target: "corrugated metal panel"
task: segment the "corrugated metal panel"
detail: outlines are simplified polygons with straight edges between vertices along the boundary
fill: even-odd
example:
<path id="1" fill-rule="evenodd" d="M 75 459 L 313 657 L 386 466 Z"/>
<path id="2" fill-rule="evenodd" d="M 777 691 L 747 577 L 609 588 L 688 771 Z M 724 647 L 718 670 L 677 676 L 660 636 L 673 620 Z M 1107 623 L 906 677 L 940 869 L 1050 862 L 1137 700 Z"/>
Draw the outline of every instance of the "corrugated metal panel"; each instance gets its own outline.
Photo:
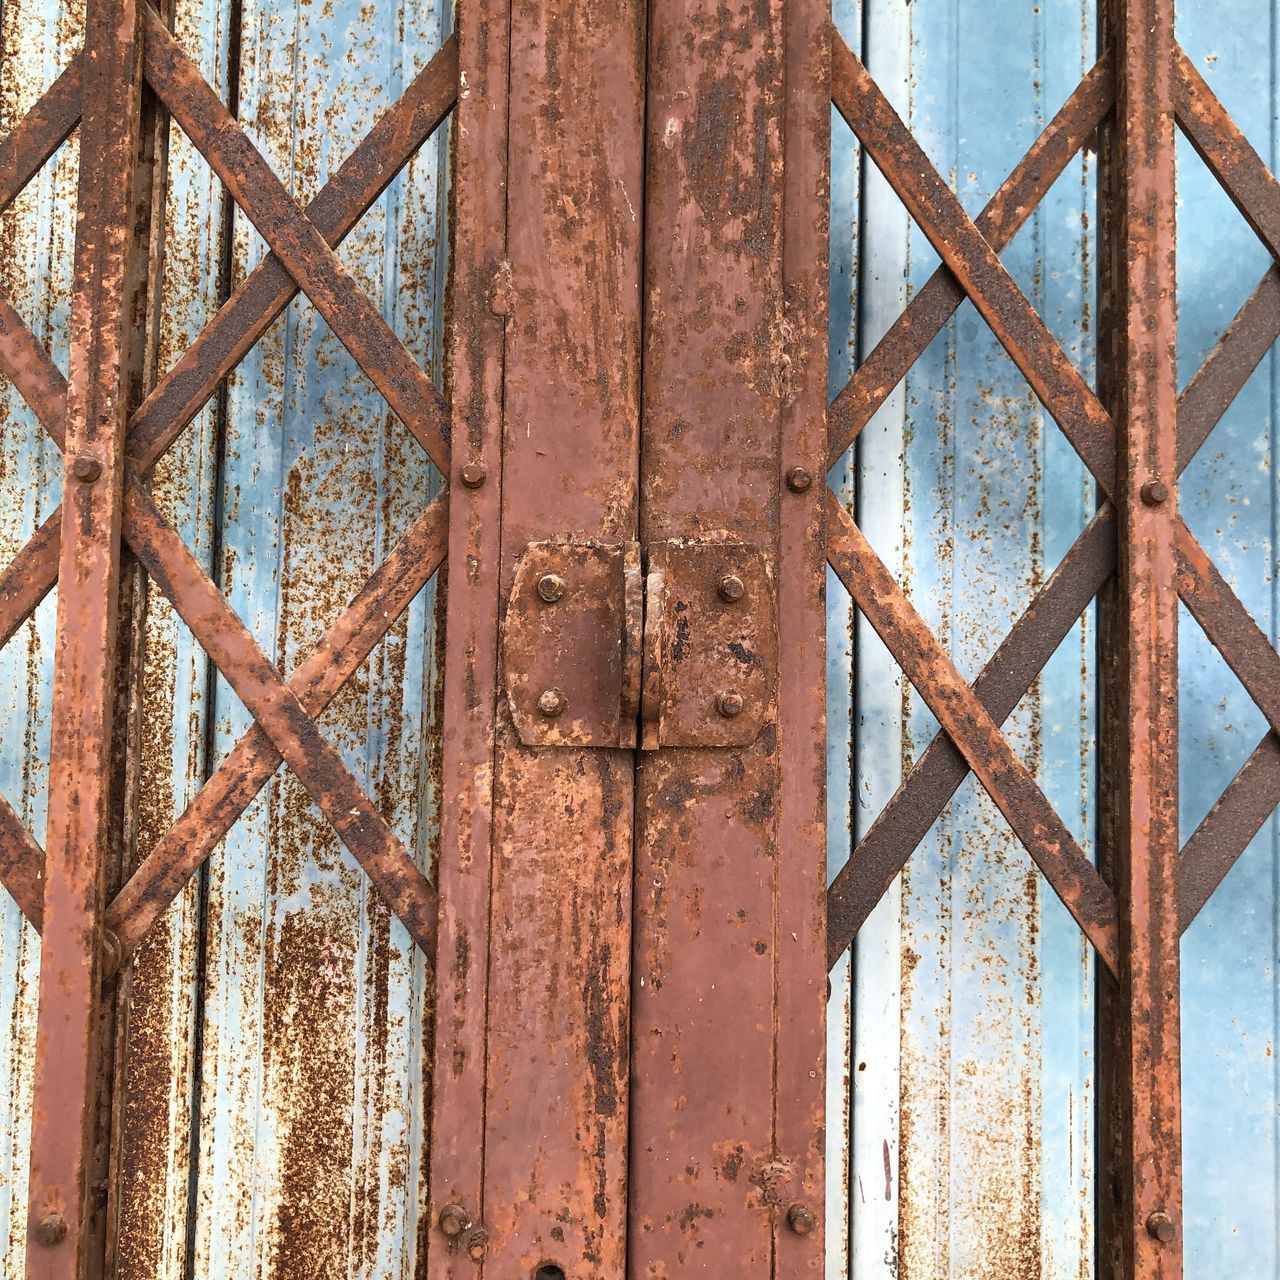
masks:
<path id="1" fill-rule="evenodd" d="M 1275 1053 L 1280 1025 L 1276 971 L 1280 917 L 1280 826 L 1271 818 L 1183 938 L 1182 953 L 1186 1270 L 1189 1280 L 1239 1274 L 1262 1278 L 1280 1276 L 1279 1088 Z M 1178 500 L 1186 521 L 1268 636 L 1277 644 L 1275 435 L 1277 430 L 1277 365 L 1274 353 L 1265 359 L 1183 476 Z M 1267 268 L 1269 255 L 1187 144 L 1178 154 L 1179 226 L 1178 275 L 1180 377 L 1185 384 Z M 1265 733 L 1264 718 L 1185 610 L 1179 632 L 1181 683 L 1182 829 L 1185 840 Z M 1274 172 L 1280 156 L 1276 122 L 1278 8 L 1267 0 L 1240 0 L 1225 22 L 1222 7 L 1202 0 L 1183 0 L 1178 12 L 1178 36 L 1189 56 Z"/>
<path id="2" fill-rule="evenodd" d="M 860 1277 L 1082 1276 L 1091 1274 L 1091 967 L 1080 935 L 991 804 L 970 781 L 909 863 L 899 888 L 864 926 L 855 951 L 853 1182 L 854 1275 Z M 1072 454 L 971 306 L 965 305 L 860 442 L 858 520 L 966 675 L 973 677 L 1092 512 L 1092 492 Z M 969 5 L 960 0 L 879 0 L 868 7 L 865 53 L 869 66 L 972 215 L 977 213 L 1089 67 L 1093 54 L 1092 6 Z M 1079 839 L 1092 835 L 1092 629 L 1077 628 L 1009 724 L 1013 741 Z M 1073 359 L 1089 367 L 1093 180 L 1077 160 L 1003 258 Z M 937 727 L 913 695 L 903 704 L 900 673 L 875 638 L 858 629 L 856 794 L 862 831 L 897 785 L 896 759 L 918 756 Z M 867 352 L 938 262 L 876 174 L 865 180 L 860 349 Z"/>
<path id="3" fill-rule="evenodd" d="M 412 1274 L 423 1199 L 424 1029 L 429 1024 L 423 964 L 355 864 L 294 781 L 277 776 L 210 864 L 204 976 L 194 1274 L 212 1277 Z M 291 671 L 437 487 L 423 454 L 307 302 L 299 301 L 274 325 L 231 381 L 221 486 L 220 569 L 224 590 L 269 654 Z M 435 0 L 383 6 L 355 3 L 305 4 L 289 11 L 247 0 L 241 16 L 238 115 L 295 198 L 305 204 L 442 41 L 443 13 Z M 426 780 L 431 595 L 427 590 L 321 722 L 407 846 L 428 855 L 432 796 Z M 428 369 L 438 363 L 435 332 L 439 315 L 439 149 L 433 142 L 353 232 L 340 255 Z M 215 689 L 214 754 L 226 752 L 249 722 L 233 693 L 220 681 Z M 232 278 L 235 283 L 263 256 L 262 244 L 243 217 L 233 223 Z"/>
<path id="4" fill-rule="evenodd" d="M 39 950 L 38 939 L 7 895 L 0 894 L 0 1125 L 0 1273 L 9 1280 L 23 1276 L 26 1252 L 28 1155 Z M 0 219 L 0 286 L 65 372 L 67 363 L 78 146 L 74 136 Z M 51 595 L 0 654 L 0 790 L 39 841 L 44 837 L 55 598 Z M 82 4 L 61 5 L 44 0 L 6 0 L 0 10 L 0 133 L 10 131 L 78 50 L 84 15 Z M 57 450 L 7 380 L 0 380 L 0 558 L 6 565 L 60 501 L 62 467 Z"/>

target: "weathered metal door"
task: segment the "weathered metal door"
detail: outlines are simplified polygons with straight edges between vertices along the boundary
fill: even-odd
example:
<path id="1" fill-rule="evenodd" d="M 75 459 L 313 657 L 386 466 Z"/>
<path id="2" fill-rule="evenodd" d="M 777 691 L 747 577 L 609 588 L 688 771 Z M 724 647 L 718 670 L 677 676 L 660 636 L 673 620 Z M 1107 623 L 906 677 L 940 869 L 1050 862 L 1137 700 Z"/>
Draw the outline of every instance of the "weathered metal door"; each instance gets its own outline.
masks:
<path id="1" fill-rule="evenodd" d="M 0 144 L 0 209 L 9 206 L 74 133 L 78 156 L 66 374 L 16 308 L 0 295 L 0 367 L 59 452 L 61 505 L 42 520 L 0 578 L 0 638 L 11 639 L 56 585 L 49 743 L 44 840 L 0 803 L 0 878 L 40 938 L 27 1186 L 10 1254 L 29 1277 L 392 1274 L 537 1280 L 818 1275 L 826 1269 L 826 976 L 968 774 L 981 784 L 1099 956 L 1098 1275 L 1136 1280 L 1182 1274 L 1178 936 L 1273 807 L 1272 733 L 1179 857 L 1177 616 L 1180 599 L 1277 728 L 1275 652 L 1177 513 L 1176 478 L 1276 335 L 1273 270 L 1179 401 L 1174 340 L 1175 120 L 1273 253 L 1280 249 L 1280 189 L 1176 43 L 1170 2 L 1114 0 L 1102 18 L 1102 56 L 982 214 L 972 219 L 818 0 L 465 0 L 450 35 L 390 95 L 377 40 L 353 37 L 378 6 L 313 15 L 321 36 L 266 56 L 285 14 L 236 6 L 233 30 L 255 17 L 259 42 L 203 48 L 204 16 L 135 0 L 93 0 L 68 22 L 74 54 Z M 1097 512 L 976 680 L 968 683 L 864 532 L 825 478 L 967 297 L 1097 485 Z M 828 566 L 936 719 L 939 732 L 827 891 L 824 606 Z M 828 408 L 827 256 L 832 105 L 942 262 Z M 1093 863 L 1001 728 L 1082 612 L 1102 593 L 1102 856 Z M 998 256 L 1074 157 L 1101 138 L 1102 373 L 1096 390 L 1060 345 Z M 398 227 L 376 288 L 345 242 L 375 204 L 432 200 L 403 176 L 448 120 L 448 248 Z M 343 163 L 308 167 L 300 103 L 269 147 L 273 79 L 308 60 L 311 81 L 339 83 L 316 115 L 361 126 Z M 159 464 L 191 428 L 219 438 L 216 518 L 194 515 Z M 211 869 L 237 856 L 236 823 L 269 826 L 288 859 L 255 862 L 274 916 Z M 257 1036 L 292 1049 L 248 1079 L 234 1063 L 234 1041 Z M 173 262 L 215 223 L 193 259 L 201 306 L 174 307 Z M 376 434 L 346 425 L 344 396 L 380 396 Z M 274 345 L 300 294 L 319 336 Z M 242 563 L 307 563 L 270 589 Z M 211 665 L 208 685 L 171 674 L 198 647 Z M 179 788 L 177 724 L 196 762 Z M 418 730 L 405 729 L 405 689 L 416 687 Z M 250 1145 L 251 1174 L 219 1181 Z M 409 42 L 399 9 L 382 43 Z"/>

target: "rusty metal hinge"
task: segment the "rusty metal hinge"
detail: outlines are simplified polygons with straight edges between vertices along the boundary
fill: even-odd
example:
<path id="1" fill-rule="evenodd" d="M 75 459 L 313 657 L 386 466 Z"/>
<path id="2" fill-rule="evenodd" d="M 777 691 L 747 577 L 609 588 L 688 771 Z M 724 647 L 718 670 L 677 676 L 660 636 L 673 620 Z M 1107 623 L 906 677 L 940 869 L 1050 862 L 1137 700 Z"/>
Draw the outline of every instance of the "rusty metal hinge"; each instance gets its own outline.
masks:
<path id="1" fill-rule="evenodd" d="M 769 558 L 763 550 L 720 535 L 652 543 L 642 551 L 639 544 L 557 539 L 529 544 L 517 562 L 503 625 L 503 664 L 511 717 L 521 741 L 529 746 L 660 747 L 735 747 L 754 743 L 771 712 L 777 665 L 776 595 Z"/>

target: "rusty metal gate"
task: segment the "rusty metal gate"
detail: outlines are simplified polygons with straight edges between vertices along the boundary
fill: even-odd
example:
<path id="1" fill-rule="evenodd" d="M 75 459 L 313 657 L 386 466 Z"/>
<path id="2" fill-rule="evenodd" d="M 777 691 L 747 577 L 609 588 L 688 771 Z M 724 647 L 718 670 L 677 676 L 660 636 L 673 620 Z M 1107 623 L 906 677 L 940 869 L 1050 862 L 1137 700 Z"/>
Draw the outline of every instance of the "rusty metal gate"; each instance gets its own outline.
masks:
<path id="1" fill-rule="evenodd" d="M 981 785 L 1097 954 L 1096 1255 L 1081 1274 L 1147 1280 L 1183 1274 L 1179 941 L 1280 798 L 1280 656 L 1179 513 L 1178 478 L 1280 334 L 1274 265 L 1178 395 L 1175 140 L 1180 130 L 1272 256 L 1280 253 L 1280 186 L 1175 39 L 1172 0 L 1107 0 L 1095 63 L 975 219 L 819 0 L 464 0 L 449 34 L 396 86 L 345 10 L 311 49 L 310 75 L 337 85 L 323 121 L 362 120 L 348 154 L 314 185 L 294 135 L 269 159 L 248 102 L 270 115 L 273 68 L 181 5 L 90 0 L 58 33 L 4 31 L 71 54 L 0 142 L 0 211 L 78 146 L 65 375 L 35 319 L 0 294 L 0 368 L 59 453 L 61 505 L 39 519 L 0 579 L 0 640 L 31 626 L 52 647 L 50 729 L 21 743 L 48 796 L 0 801 L 0 879 L 39 938 L 27 1180 L 5 1264 L 32 1277 L 235 1275 L 223 1237 L 243 1233 L 252 1274 L 660 1278 L 831 1275 L 827 1114 L 827 977 L 968 777 Z M 852 505 L 826 482 L 963 304 L 976 310 L 1087 470 L 1095 511 L 971 681 L 867 536 L 875 489 Z M 932 716 L 937 730 L 827 888 L 827 567 Z M 941 261 L 828 402 L 828 256 L 833 108 Z M 1101 825 L 1094 860 L 1003 730 L 1073 627 L 1097 608 Z M 1096 388 L 1000 259 L 1064 171 L 1097 148 L 1101 254 Z M 1179 608 L 1192 617 L 1266 717 L 1263 740 L 1187 841 L 1179 841 Z M 252 1173 L 271 1214 L 218 1188 L 257 1081 L 221 1085 L 215 1133 L 198 1137 L 192 1096 L 236 1075 L 225 1046 L 270 1024 L 298 1050 L 276 1078 L 292 1162 Z M 289 913 L 253 916 L 211 869 L 253 851 L 234 842 L 246 823 L 268 827 L 297 864 L 253 862 Z M 431 207 L 448 237 L 388 230 L 379 284 L 346 243 L 387 192 Z M 163 469 L 198 431 L 239 457 L 211 515 Z M 202 979 L 265 969 L 257 1030 L 222 1003 L 196 1027 L 182 965 Z M 337 361 L 343 372 L 297 406 L 319 459 L 271 470 L 286 417 L 274 390 Z M 302 622 L 284 622 L 243 562 L 303 564 L 272 591 L 307 590 Z M 345 1116 L 355 1174 L 332 1179 L 330 1113 Z M 314 313 L 314 337 L 273 346 L 300 296 Z M 381 397 L 374 434 L 346 421 L 343 395 Z M 351 964 L 368 970 L 350 1008 L 328 975 Z M 333 903 L 360 899 L 359 939 L 347 940 Z M 293 520 L 292 542 L 263 548 L 273 511 Z M 417 688 L 418 730 L 387 709 Z M 1000 1257 L 982 1274 L 1041 1275 Z M 412 1048 L 388 1066 L 388 1025 Z M 344 1214 L 341 1246 L 311 1250 Z M 236 396 L 249 423 L 229 446 Z M 263 7 L 261 31 L 296 20 Z"/>

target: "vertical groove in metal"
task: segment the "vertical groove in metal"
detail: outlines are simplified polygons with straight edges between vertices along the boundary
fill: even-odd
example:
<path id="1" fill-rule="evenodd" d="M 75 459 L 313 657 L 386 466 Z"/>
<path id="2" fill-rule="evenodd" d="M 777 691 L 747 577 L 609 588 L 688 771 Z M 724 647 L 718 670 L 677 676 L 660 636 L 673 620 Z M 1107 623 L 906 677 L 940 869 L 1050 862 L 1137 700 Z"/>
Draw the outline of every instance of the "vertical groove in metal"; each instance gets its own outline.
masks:
<path id="1" fill-rule="evenodd" d="M 1118 573 L 1105 666 L 1103 862 L 1119 897 L 1122 956 L 1118 984 L 1102 974 L 1103 1019 L 1100 1049 L 1103 1092 L 1101 1121 L 1105 1174 L 1100 1189 L 1100 1269 L 1104 1280 L 1173 1280 L 1182 1275 L 1180 1133 L 1179 922 L 1177 902 L 1178 815 L 1177 592 L 1175 573 L 1177 422 L 1174 124 L 1173 110 L 1174 40 L 1172 0 L 1110 0 L 1103 28 L 1116 57 L 1117 106 L 1105 172 L 1106 264 L 1104 303 L 1107 386 L 1117 428 L 1116 496 L 1120 515 Z"/>
<path id="2" fill-rule="evenodd" d="M 40 1000 L 32 1126 L 27 1275 L 34 1280 L 78 1280 L 101 1269 L 88 1258 L 91 1171 L 101 1067 L 102 901 L 109 848 L 111 752 L 125 427 L 134 372 L 127 366 L 138 337 L 132 326 L 147 310 L 138 295 L 147 282 L 134 251 L 133 198 L 141 103 L 141 36 L 133 0 L 91 0 L 85 21 L 85 61 L 77 233 L 64 463 L 64 495 L 50 772 Z"/>

